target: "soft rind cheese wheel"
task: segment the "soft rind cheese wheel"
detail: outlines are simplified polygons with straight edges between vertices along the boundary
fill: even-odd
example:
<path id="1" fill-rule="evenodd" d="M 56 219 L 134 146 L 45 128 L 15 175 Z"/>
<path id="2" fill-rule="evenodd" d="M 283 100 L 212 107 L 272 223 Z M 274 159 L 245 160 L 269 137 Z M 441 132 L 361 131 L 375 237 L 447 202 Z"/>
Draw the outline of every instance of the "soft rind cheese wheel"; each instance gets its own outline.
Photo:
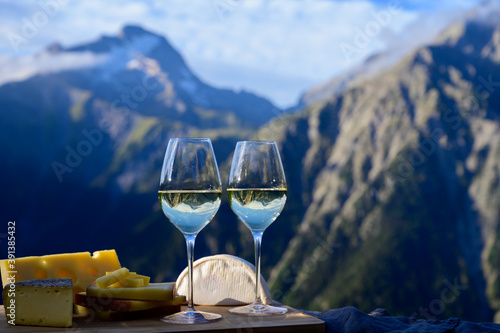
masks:
<path id="1" fill-rule="evenodd" d="M 255 267 L 247 261 L 238 257 L 224 254 L 201 258 L 194 262 L 193 269 L 194 303 L 198 305 L 239 305 L 252 303 L 255 298 Z M 177 295 L 187 296 L 188 292 L 188 269 L 186 268 L 179 276 L 176 282 L 174 294 Z M 262 302 L 269 304 L 272 302 L 271 296 L 267 285 L 261 274 L 260 279 L 261 283 L 259 291 Z"/>

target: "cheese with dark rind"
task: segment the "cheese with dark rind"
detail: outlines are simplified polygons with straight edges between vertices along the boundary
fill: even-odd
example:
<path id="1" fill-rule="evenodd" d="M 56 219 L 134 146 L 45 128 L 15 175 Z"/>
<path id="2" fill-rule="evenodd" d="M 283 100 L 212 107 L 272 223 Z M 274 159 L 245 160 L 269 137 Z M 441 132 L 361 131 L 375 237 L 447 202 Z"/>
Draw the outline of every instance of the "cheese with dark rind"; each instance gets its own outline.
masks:
<path id="1" fill-rule="evenodd" d="M 67 278 L 61 279 L 47 279 L 23 281 L 6 285 L 2 293 L 5 309 L 8 324 L 15 325 L 45 326 L 58 327 L 72 327 L 73 301 L 73 287 L 71 279 Z"/>

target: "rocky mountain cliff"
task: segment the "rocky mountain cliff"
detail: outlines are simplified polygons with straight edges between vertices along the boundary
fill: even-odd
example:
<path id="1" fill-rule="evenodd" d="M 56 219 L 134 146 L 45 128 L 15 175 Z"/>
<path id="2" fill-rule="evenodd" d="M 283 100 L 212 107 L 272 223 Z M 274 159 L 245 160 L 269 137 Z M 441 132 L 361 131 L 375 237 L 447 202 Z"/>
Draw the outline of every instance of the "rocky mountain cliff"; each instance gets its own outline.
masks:
<path id="1" fill-rule="evenodd" d="M 500 320 L 500 68 L 500 20 L 489 21 L 470 19 L 452 25 L 432 44 L 418 49 L 388 70 L 352 84 L 328 99 L 311 104 L 301 113 L 274 121 L 259 131 L 257 138 L 276 138 L 280 145 L 288 178 L 291 206 L 306 207 L 298 223 L 291 219 L 294 235 L 268 281 L 275 297 L 287 304 L 317 310 L 352 305 L 368 312 L 378 307 L 386 307 L 391 314 L 421 317 L 457 316 L 474 320 Z M 290 218 L 286 210 L 281 219 Z"/>

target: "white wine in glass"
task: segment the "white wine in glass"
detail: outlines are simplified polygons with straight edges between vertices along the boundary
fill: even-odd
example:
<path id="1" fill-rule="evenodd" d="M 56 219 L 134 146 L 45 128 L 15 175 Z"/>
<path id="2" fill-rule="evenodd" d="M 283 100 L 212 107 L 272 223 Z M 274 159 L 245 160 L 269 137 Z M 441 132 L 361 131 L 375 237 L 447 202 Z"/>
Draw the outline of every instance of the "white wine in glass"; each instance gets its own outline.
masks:
<path id="1" fill-rule="evenodd" d="M 256 276 L 255 301 L 250 305 L 233 308 L 228 311 L 232 313 L 250 316 L 266 316 L 283 314 L 287 312 L 287 308 L 263 304 L 259 294 L 261 247 L 263 233 L 269 225 L 273 223 L 280 214 L 285 204 L 287 187 L 284 172 L 277 145 L 274 141 L 243 141 L 237 143 L 231 166 L 227 190 L 230 206 L 239 219 L 252 233 L 254 239 Z"/>
<path id="2" fill-rule="evenodd" d="M 185 311 L 160 318 L 164 322 L 176 324 L 191 324 L 208 323 L 220 319 L 222 315 L 198 311 L 194 309 L 193 294 L 193 255 L 195 239 L 199 232 L 213 219 L 221 204 L 222 188 L 217 164 L 210 139 L 204 138 L 176 138 L 170 140 L 167 147 L 161 173 L 158 195 L 164 213 L 173 225 L 179 229 L 186 239 L 188 262 L 188 305 Z"/>

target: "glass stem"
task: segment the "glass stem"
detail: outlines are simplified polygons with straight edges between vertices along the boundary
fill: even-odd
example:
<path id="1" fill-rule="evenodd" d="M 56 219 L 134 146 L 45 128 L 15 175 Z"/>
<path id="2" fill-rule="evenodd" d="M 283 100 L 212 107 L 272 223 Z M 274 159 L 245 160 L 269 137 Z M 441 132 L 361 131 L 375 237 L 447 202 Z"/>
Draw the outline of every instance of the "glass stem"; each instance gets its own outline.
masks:
<path id="1" fill-rule="evenodd" d="M 193 271 L 194 251 L 194 247 L 196 235 L 185 235 L 186 243 L 187 247 L 188 267 L 188 306 L 186 310 L 187 311 L 196 311 L 194 307 L 193 294 Z"/>
<path id="2" fill-rule="evenodd" d="M 253 235 L 254 240 L 255 256 L 255 267 L 256 277 L 255 282 L 256 280 L 255 287 L 255 298 L 254 305 L 258 305 L 262 304 L 259 291 L 260 279 L 260 272 L 261 250 L 261 244 L 262 240 L 263 232 L 254 232 Z"/>

